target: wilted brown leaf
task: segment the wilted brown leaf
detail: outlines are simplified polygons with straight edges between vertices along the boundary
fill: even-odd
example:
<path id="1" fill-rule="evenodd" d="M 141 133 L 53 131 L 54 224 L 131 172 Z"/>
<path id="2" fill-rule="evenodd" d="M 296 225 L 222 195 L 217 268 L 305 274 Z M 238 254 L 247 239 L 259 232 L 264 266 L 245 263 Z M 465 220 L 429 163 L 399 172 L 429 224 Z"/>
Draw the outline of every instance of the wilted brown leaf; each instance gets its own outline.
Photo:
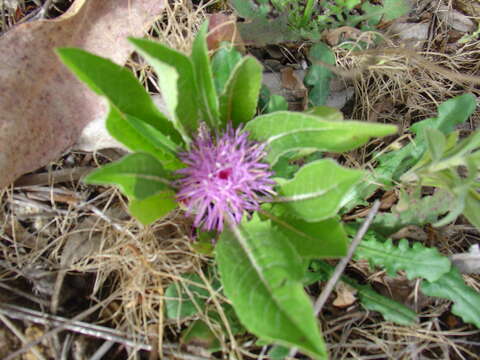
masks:
<path id="1" fill-rule="evenodd" d="M 57 47 L 80 47 L 121 64 L 125 62 L 131 50 L 126 40 L 126 36 L 141 36 L 148 23 L 154 20 L 164 7 L 164 0 L 76 0 L 65 14 L 55 20 L 42 20 L 20 25 L 0 38 L 0 47 L 2 51 L 0 55 L 0 105 L 0 188 L 6 186 L 21 174 L 34 170 L 56 158 L 76 141 L 83 128 L 91 121 L 105 113 L 105 107 L 101 99 L 90 91 L 73 76 L 60 62 L 54 52 Z"/>

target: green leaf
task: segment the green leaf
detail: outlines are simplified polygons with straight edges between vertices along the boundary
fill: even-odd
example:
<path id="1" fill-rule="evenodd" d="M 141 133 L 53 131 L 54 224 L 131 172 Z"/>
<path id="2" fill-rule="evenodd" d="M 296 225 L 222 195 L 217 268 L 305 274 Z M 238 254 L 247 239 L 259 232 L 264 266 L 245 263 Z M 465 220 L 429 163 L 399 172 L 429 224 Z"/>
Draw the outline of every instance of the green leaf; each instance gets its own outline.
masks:
<path id="1" fill-rule="evenodd" d="M 338 258 L 346 255 L 347 249 L 348 239 L 342 224 L 337 217 L 317 222 L 306 222 L 298 219 L 286 218 L 280 218 L 274 222 L 276 229 L 285 236 L 294 247 L 299 255 L 305 258 Z"/>
<path id="2" fill-rule="evenodd" d="M 275 345 L 269 350 L 268 354 L 268 358 L 272 360 L 283 360 L 289 355 L 290 349 L 290 348 L 285 347 L 277 345 Z"/>
<path id="3" fill-rule="evenodd" d="M 221 351 L 221 346 L 220 342 L 209 326 L 205 322 L 201 320 L 195 320 L 187 329 L 182 332 L 181 339 L 181 344 L 187 346 L 189 345 L 200 346 L 210 352 Z"/>
<path id="4" fill-rule="evenodd" d="M 262 72 L 262 66 L 254 57 L 248 56 L 242 59 L 234 68 L 226 85 L 225 90 L 220 97 L 220 108 L 222 123 L 226 124 L 231 121 L 234 127 L 238 127 L 239 125 L 247 122 L 252 119 L 256 112 L 257 104 L 261 86 Z"/>
<path id="5" fill-rule="evenodd" d="M 166 315 L 168 319 L 180 320 L 196 314 L 204 309 L 205 305 L 205 301 L 209 296 L 208 290 L 206 289 L 200 276 L 196 274 L 187 274 L 182 276 L 184 280 L 172 283 L 167 288 L 165 292 Z"/>
<path id="6" fill-rule="evenodd" d="M 92 90 L 98 94 L 106 97 L 120 112 L 142 120 L 168 136 L 176 143 L 180 144 L 182 140 L 180 135 L 173 125 L 157 108 L 146 91 L 131 72 L 127 69 L 116 64 L 109 60 L 89 53 L 83 50 L 74 48 L 61 48 L 56 50 L 61 60 L 77 77 L 88 85 Z"/>
<path id="7" fill-rule="evenodd" d="M 169 172 L 167 172 L 156 158 L 148 154 L 140 153 L 135 153 L 124 157 L 118 161 L 104 166 L 85 177 L 84 182 L 92 184 L 109 184 L 118 186 L 126 196 L 132 199 L 144 199 L 160 191 L 169 189 Z"/>
<path id="8" fill-rule="evenodd" d="M 203 115 L 203 120 L 207 122 L 211 127 L 215 128 L 219 122 L 219 100 L 215 88 L 208 52 L 206 40 L 208 26 L 208 22 L 205 22 L 200 28 L 192 46 L 192 51 L 191 58 L 193 62 L 196 80 L 200 97 L 200 101 L 201 111 Z"/>
<path id="9" fill-rule="evenodd" d="M 242 55 L 238 52 L 232 44 L 227 42 L 223 42 L 221 46 L 214 55 L 212 59 L 212 71 L 214 78 L 215 87 L 218 95 L 220 95 L 224 90 L 227 82 L 233 70 L 238 62 L 242 59 Z"/>
<path id="10" fill-rule="evenodd" d="M 155 128 L 148 124 L 134 117 L 126 115 L 122 115 L 115 107 L 110 107 L 109 113 L 106 122 L 106 127 L 109 133 L 116 139 L 133 151 L 149 153 L 157 158 L 165 168 L 172 170 L 178 169 L 184 166 L 180 160 L 176 157 L 177 147 L 168 138 Z"/>
<path id="11" fill-rule="evenodd" d="M 398 18 L 402 16 L 407 15 L 410 10 L 410 8 L 408 4 L 405 0 L 383 0 L 383 6 L 385 15 L 384 16 L 384 20 L 386 21 L 390 21 Z"/>
<path id="12" fill-rule="evenodd" d="M 247 123 L 245 128 L 253 139 L 266 142 L 268 152 L 266 160 L 273 165 L 280 156 L 290 151 L 297 151 L 303 149 L 311 149 L 320 151 L 339 152 L 349 151 L 366 143 L 373 137 L 380 137 L 394 134 L 397 130 L 396 126 L 356 121 L 328 121 L 317 116 L 294 112 L 280 111 L 274 113 L 259 116 Z"/>
<path id="13" fill-rule="evenodd" d="M 455 267 L 452 267 L 449 273 L 445 274 L 440 278 L 433 282 L 423 281 L 421 284 L 421 290 L 425 295 L 443 298 L 453 301 L 454 303 L 451 309 L 452 313 L 462 318 L 465 322 L 473 324 L 478 328 L 480 328 L 480 294 L 470 287 L 465 284 L 462 277 L 459 272 Z"/>
<path id="14" fill-rule="evenodd" d="M 228 1 L 230 2 L 241 17 L 248 18 L 253 18 L 260 15 L 257 10 L 254 6 L 253 2 L 242 0 L 232 0 Z"/>
<path id="15" fill-rule="evenodd" d="M 280 185 L 279 193 L 281 196 L 282 205 L 291 210 L 295 216 L 309 222 L 316 222 L 327 219 L 336 215 L 341 206 L 346 194 L 355 184 L 361 180 L 364 175 L 362 171 L 343 168 L 334 161 L 330 159 L 324 159 L 309 163 L 300 169 L 292 180 L 287 180 Z"/>
<path id="16" fill-rule="evenodd" d="M 424 128 L 424 134 L 428 150 L 429 151 L 433 161 L 436 162 L 441 159 L 446 147 L 446 138 L 444 134 L 440 131 L 436 129 L 432 128 Z"/>
<path id="17" fill-rule="evenodd" d="M 313 64 L 310 67 L 304 79 L 305 84 L 312 87 L 309 93 L 309 100 L 312 105 L 316 106 L 320 106 L 325 104 L 330 93 L 330 82 L 333 77 L 333 73 L 329 69 L 322 65 L 315 63 L 317 60 L 327 64 L 334 65 L 336 61 L 334 53 L 331 50 L 329 46 L 321 42 L 319 42 L 310 49 L 309 57 Z"/>
<path id="18" fill-rule="evenodd" d="M 134 45 L 135 49 L 142 55 L 155 70 L 159 78 L 158 84 L 161 90 L 162 96 L 177 128 L 182 129 L 191 135 L 195 133 L 198 127 L 199 114 L 198 111 L 198 96 L 195 78 L 192 61 L 187 56 L 164 45 L 150 40 L 130 38 L 130 42 Z"/>
<path id="19" fill-rule="evenodd" d="M 288 110 L 288 104 L 285 98 L 284 97 L 279 95 L 275 94 L 271 95 L 267 104 L 266 111 L 264 112 L 269 113 L 270 113 L 278 111 L 283 111 Z"/>
<path id="20" fill-rule="evenodd" d="M 473 95 L 468 93 L 448 100 L 441 104 L 438 108 L 438 117 L 424 120 L 411 126 L 411 131 L 419 136 L 425 127 L 431 127 L 440 130 L 443 134 L 447 135 L 454 131 L 455 126 L 465 122 L 473 113 L 476 107 L 476 101 Z"/>
<path id="21" fill-rule="evenodd" d="M 480 203 L 479 196 L 475 189 L 470 190 L 465 199 L 465 205 L 463 213 L 470 223 L 480 230 Z"/>
<path id="22" fill-rule="evenodd" d="M 430 281 L 435 281 L 450 270 L 451 265 L 448 258 L 440 254 L 436 248 L 427 248 L 418 242 L 414 242 L 411 248 L 409 242 L 405 239 L 400 240 L 397 246 L 393 244 L 391 238 L 383 242 L 377 240 L 375 235 L 370 232 L 370 236 L 364 238 L 356 250 L 355 255 L 355 259 L 365 259 L 369 261 L 371 267 L 378 266 L 386 270 L 388 275 L 393 277 L 397 275 L 397 271 L 404 270 L 409 280 L 419 277 L 424 278 Z"/>
<path id="23" fill-rule="evenodd" d="M 168 214 L 177 207 L 177 203 L 175 200 L 175 193 L 171 190 L 165 190 L 148 197 L 140 200 L 136 199 L 131 199 L 129 203 L 129 212 L 139 221 L 143 224 L 147 225 Z"/>
<path id="24" fill-rule="evenodd" d="M 361 285 L 356 281 L 344 275 L 340 279 L 357 290 L 360 302 L 366 309 L 379 312 L 387 321 L 391 321 L 397 324 L 404 325 L 413 325 L 417 320 L 417 314 L 403 304 L 386 297 L 379 294 L 369 285 Z M 322 261 L 314 261 L 312 264 L 313 269 L 323 273 L 323 281 L 328 280 L 332 275 L 334 271 L 334 267 Z"/>
<path id="25" fill-rule="evenodd" d="M 316 359 L 327 359 L 326 351 L 309 297 L 305 293 L 301 282 L 303 275 L 303 265 L 300 257 L 286 239 L 282 235 L 273 233 L 269 222 L 261 222 L 255 215 L 251 221 L 244 221 L 242 225 L 223 232 L 216 247 L 216 257 L 225 293 L 231 301 L 240 320 L 247 329 L 264 340 L 281 344 L 285 346 L 295 346 Z"/>
<path id="26" fill-rule="evenodd" d="M 371 228 L 385 236 L 388 236 L 409 225 L 414 225 L 421 226 L 435 223 L 441 215 L 449 212 L 454 204 L 454 197 L 449 191 L 437 190 L 433 195 L 420 198 L 413 195 L 408 195 L 402 191 L 398 204 L 392 208 L 390 213 L 381 213 L 376 216 L 372 224 Z"/>
<path id="27" fill-rule="evenodd" d="M 317 116 L 322 120 L 327 121 L 342 121 L 344 120 L 343 113 L 339 110 L 335 108 L 326 106 L 314 106 L 304 112 L 306 114 Z"/>

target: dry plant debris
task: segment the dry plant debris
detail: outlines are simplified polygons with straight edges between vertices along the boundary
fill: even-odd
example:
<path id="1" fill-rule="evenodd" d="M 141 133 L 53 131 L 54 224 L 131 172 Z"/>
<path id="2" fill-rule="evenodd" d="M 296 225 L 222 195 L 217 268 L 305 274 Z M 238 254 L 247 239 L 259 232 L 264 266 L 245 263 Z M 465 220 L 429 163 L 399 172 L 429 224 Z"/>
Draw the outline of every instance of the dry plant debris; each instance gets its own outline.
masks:
<path id="1" fill-rule="evenodd" d="M 141 351 L 163 349 L 166 358 L 191 359 L 213 358 L 199 345 L 179 345 L 181 332 L 196 319 L 204 321 L 219 340 L 224 354 L 246 359 L 267 358 L 258 355 L 261 349 L 249 335 L 234 337 L 230 329 L 224 330 L 205 313 L 181 320 L 165 319 L 164 312 L 166 297 L 164 292 L 170 283 L 178 281 L 188 288 L 182 275 L 194 273 L 206 280 L 209 258 L 199 254 L 192 248 L 190 224 L 177 212 L 151 227 L 141 227 L 127 215 L 124 200 L 116 190 L 80 185 L 77 176 L 70 177 L 71 170 L 81 166 L 87 170 L 108 160 L 111 154 L 93 156 L 82 151 L 65 156 L 26 182 L 0 192 L 0 302 L 16 303 L 24 309 L 42 309 L 45 313 L 69 319 L 96 305 L 102 306 L 74 324 L 71 335 L 64 337 L 52 334 L 28 350 L 22 358 L 60 358 L 61 349 L 75 347 L 74 354 L 79 358 L 97 355 L 102 345 L 108 345 L 110 331 L 115 333 L 115 341 L 123 345 L 107 349 L 108 358 L 138 358 Z M 454 35 L 447 23 L 441 25 L 432 29 L 419 58 L 404 50 L 401 40 L 385 38 L 384 47 L 362 53 L 336 48 L 337 66 L 345 72 L 354 75 L 349 79 L 355 87 L 355 103 L 351 112 L 355 118 L 401 124 L 405 130 L 415 121 L 433 115 L 438 103 L 467 90 L 480 97 L 477 86 L 480 40 L 462 44 L 449 40 Z M 477 359 L 480 347 L 480 331 L 463 323 L 449 312 L 449 303 L 422 297 L 414 283 L 402 288 L 383 274 L 370 271 L 366 263 L 351 262 L 347 272 L 353 276 L 359 276 L 403 298 L 421 313 L 421 323 L 411 327 L 396 326 L 363 309 L 347 289 L 348 296 L 341 304 L 328 302 L 320 316 L 332 359 Z M 173 1 L 163 16 L 151 29 L 151 35 L 177 49 L 188 52 L 196 29 L 206 16 L 203 7 L 194 8 L 188 1 Z M 60 145 L 58 137 L 51 139 L 52 143 L 38 145 L 54 151 L 36 158 L 25 168 L 5 171 L 9 176 L 6 182 L 53 159 L 75 141 L 86 120 L 96 118 L 103 109 L 97 99 L 81 92 L 74 108 L 87 108 L 77 105 L 88 101 L 91 111 L 67 129 L 51 126 L 58 131 L 68 131 Z M 16 322 L 2 314 L 0 318 L 0 357 L 5 358 L 31 339 L 58 327 L 60 322 L 38 327 L 20 316 Z M 456 224 L 440 230 L 422 229 L 422 238 L 446 254 L 465 252 L 480 239 L 478 235 L 468 224 Z M 134 57 L 128 63 L 146 83 L 154 86 L 158 80 L 149 68 Z M 350 153 L 345 161 L 353 166 L 367 166 L 373 146 L 383 147 L 388 144 L 373 144 L 362 152 Z M 98 44 L 87 43 L 86 48 L 107 56 L 111 50 L 96 47 L 115 44 L 93 30 Z M 21 105 L 16 100 L 8 118 L 18 118 L 30 108 L 30 115 L 38 115 L 38 105 Z M 209 307 L 219 310 L 225 301 L 205 280 Z M 14 79 L 20 93 L 22 86 L 30 85 L 32 70 L 38 75 L 38 67 L 29 63 L 24 81 Z M 39 25 L 27 23 L 14 30 L 30 36 Z M 40 108 L 63 116 L 79 114 L 53 106 Z M 81 335 L 83 329 L 96 325 L 98 339 Z M 480 289 L 480 277 L 464 276 L 472 287 Z M 26 165 L 26 153 L 17 151 L 15 165 Z M 477 113 L 465 133 L 478 127 L 479 118 Z M 442 73 L 428 67 L 431 62 L 451 71 Z M 14 149 L 0 146 L 0 165 L 2 155 L 12 153 Z M 37 81 L 46 87 L 37 91 L 49 95 L 48 81 Z M 77 37 L 67 45 L 79 46 L 85 37 Z M 124 63 L 127 55 L 126 51 L 114 60 Z M 64 19 L 71 23 L 86 9 L 85 5 L 72 19 Z M 54 28 L 65 25 L 61 17 L 59 22 L 49 24 Z M 48 65 L 57 72 L 59 65 L 49 60 Z M 15 39 L 15 48 L 28 48 Z M 8 63 L 12 68 L 26 63 L 16 64 L 11 58 Z M 93 20 L 98 11 L 84 15 Z M 462 79 L 452 76 L 452 72 L 463 74 Z M 67 78 L 68 93 L 74 89 Z M 23 129 L 16 129 L 22 137 L 27 135 Z M 56 87 L 51 96 L 64 91 Z M 47 33 L 56 37 L 56 32 L 50 29 Z M 68 44 L 55 42 L 52 47 Z M 358 42 L 369 33 L 359 35 Z M 467 81 L 469 74 L 475 81 Z M 37 156 L 42 152 L 31 150 Z"/>
<path id="2" fill-rule="evenodd" d="M 0 80 L 0 130 L 0 186 L 4 187 L 21 174 L 34 170 L 53 160 L 74 144 L 83 128 L 91 121 L 105 113 L 104 103 L 70 74 L 57 58 L 54 49 L 58 47 L 80 47 L 111 59 L 118 63 L 124 63 L 132 50 L 126 40 L 126 36 L 141 36 L 149 25 L 158 15 L 164 7 L 163 1 L 153 0 L 142 1 L 116 0 L 92 1 L 76 0 L 65 14 L 53 20 L 39 20 L 18 25 L 0 38 L 0 46 L 3 50 L 1 55 Z"/>

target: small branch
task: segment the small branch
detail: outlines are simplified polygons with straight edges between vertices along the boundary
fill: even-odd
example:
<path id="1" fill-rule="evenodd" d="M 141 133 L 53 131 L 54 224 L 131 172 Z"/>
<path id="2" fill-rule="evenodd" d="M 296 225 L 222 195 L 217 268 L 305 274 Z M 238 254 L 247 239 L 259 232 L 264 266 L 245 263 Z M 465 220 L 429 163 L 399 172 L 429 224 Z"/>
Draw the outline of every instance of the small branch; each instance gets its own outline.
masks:
<path id="1" fill-rule="evenodd" d="M 314 310 L 315 316 L 317 317 L 334 288 L 352 257 L 356 249 L 370 226 L 380 207 L 380 201 L 376 200 L 372 207 L 366 219 L 358 231 L 351 243 L 346 256 L 342 258 L 337 265 L 333 274 L 322 291 L 316 302 L 315 301 Z M 293 347 L 289 353 L 289 357 L 294 357 L 299 349 Z"/>

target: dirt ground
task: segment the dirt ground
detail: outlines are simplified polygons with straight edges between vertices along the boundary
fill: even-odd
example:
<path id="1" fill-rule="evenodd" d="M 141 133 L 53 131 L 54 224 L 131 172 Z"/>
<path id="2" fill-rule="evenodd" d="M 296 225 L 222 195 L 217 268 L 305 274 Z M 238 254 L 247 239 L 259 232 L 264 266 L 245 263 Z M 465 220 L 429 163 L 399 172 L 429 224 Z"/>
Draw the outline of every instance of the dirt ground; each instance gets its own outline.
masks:
<path id="1" fill-rule="evenodd" d="M 197 251 L 192 235 L 190 220 L 178 210 L 151 226 L 140 226 L 127 212 L 126 200 L 116 188 L 85 185 L 80 180 L 82 175 L 98 165 L 117 159 L 123 154 L 121 150 L 110 149 L 93 152 L 70 150 L 54 162 L 21 178 L 0 193 L 0 359 L 158 359 L 159 349 L 164 359 L 266 359 L 269 347 L 257 343 L 254 335 L 234 330 L 223 305 L 229 301 L 210 285 L 217 275 L 211 272 L 214 259 Z M 397 124 L 407 142 L 410 124 L 435 115 L 437 106 L 444 101 L 465 92 L 480 96 L 480 40 L 478 36 L 463 44 L 457 40 L 475 31 L 466 31 L 451 18 L 438 15 L 440 6 L 459 12 L 457 20 L 470 19 L 477 26 L 480 16 L 479 0 L 445 1 L 419 1 L 411 1 L 417 11 L 395 23 L 425 24 L 426 34 L 392 30 L 394 23 L 378 30 L 385 40 L 364 51 L 355 52 L 334 46 L 337 74 L 346 88 L 352 88 L 352 95 L 343 106 L 346 118 Z M 401 326 L 384 320 L 380 314 L 365 310 L 355 299 L 341 306 L 333 305 L 338 296 L 332 295 L 320 317 L 331 359 L 480 359 L 480 331 L 451 313 L 451 303 L 424 296 L 418 290 L 419 283 L 402 277 L 391 278 L 383 272 L 372 272 L 366 263 L 352 261 L 347 268 L 348 273 L 369 283 L 380 293 L 406 304 L 420 314 L 420 322 L 412 326 Z M 226 5 L 195 5 L 185 1 L 171 1 L 170 6 L 149 31 L 177 50 L 188 52 L 197 28 L 210 13 L 229 11 Z M 453 224 L 437 229 L 426 227 L 409 234 L 410 238 L 438 248 L 444 254 L 449 255 L 466 251 L 480 240 L 480 233 L 461 217 Z M 165 291 L 174 281 L 189 289 L 184 275 L 194 273 L 202 280 L 208 293 L 206 310 L 182 319 L 173 319 L 165 315 L 165 309 L 173 299 Z M 285 67 L 301 70 L 310 41 L 264 46 L 247 45 L 246 51 L 256 55 L 265 66 L 266 72 L 278 76 Z M 6 32 L 19 22 L 33 19 L 42 2 L 22 0 L 17 11 L 11 11 L 0 1 L 0 32 Z M 389 145 L 378 141 L 345 156 L 344 166 L 369 167 L 372 152 Z M 198 318 L 207 324 L 215 338 L 185 337 L 185 330 Z M 151 74 L 133 55 L 127 63 L 150 88 Z M 463 137 L 479 127 L 480 117 L 478 111 L 460 131 Z M 66 11 L 70 1 L 58 1 L 49 16 L 54 17 Z M 480 276 L 463 275 L 467 284 L 480 292 Z M 320 292 L 322 283 L 307 288 L 313 298 Z M 218 351 L 210 353 L 205 349 L 213 343 L 218 342 Z M 297 108 L 302 95 L 296 94 L 290 105 Z M 348 216 L 362 218 L 361 209 L 356 209 Z M 212 311 L 218 314 L 218 320 L 209 315 Z M 369 66 L 374 57 L 376 66 Z"/>

